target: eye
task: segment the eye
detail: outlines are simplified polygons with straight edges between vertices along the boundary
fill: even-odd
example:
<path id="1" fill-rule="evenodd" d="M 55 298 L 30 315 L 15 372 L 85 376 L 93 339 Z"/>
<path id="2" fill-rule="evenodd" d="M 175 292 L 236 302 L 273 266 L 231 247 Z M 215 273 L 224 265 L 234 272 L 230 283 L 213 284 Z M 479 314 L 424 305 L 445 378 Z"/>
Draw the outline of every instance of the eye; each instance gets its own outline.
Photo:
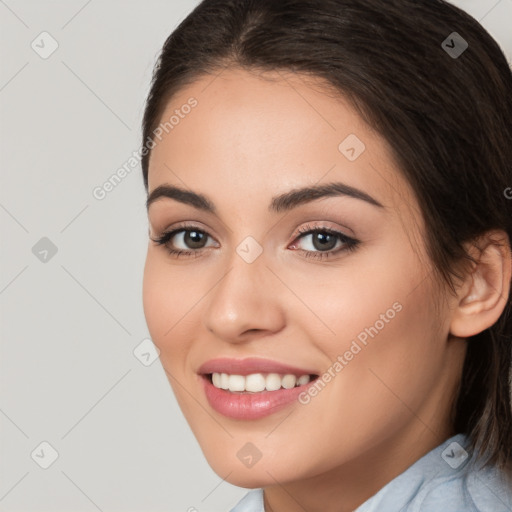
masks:
<path id="1" fill-rule="evenodd" d="M 182 229 L 173 233 L 169 241 L 174 240 L 172 244 L 181 250 L 194 249 L 200 249 L 205 247 L 209 235 L 203 231 L 197 230 Z M 180 245 L 185 247 L 179 247 Z"/>
<path id="2" fill-rule="evenodd" d="M 185 255 L 183 256 L 188 256 L 199 253 L 201 249 L 202 249 L 210 246 L 206 244 L 210 235 L 196 226 L 184 225 L 170 231 L 162 233 L 162 235 L 155 239 L 150 239 L 158 245 L 163 245 L 171 255 L 176 256 Z M 209 244 L 211 245 L 215 246 L 215 244 Z"/>
<path id="3" fill-rule="evenodd" d="M 333 229 L 317 226 L 305 225 L 298 230 L 299 235 L 290 247 L 294 250 L 298 250 L 307 257 L 312 257 L 321 259 L 333 256 L 342 252 L 355 250 L 360 241 Z M 164 246 L 170 255 L 174 257 L 199 256 L 203 249 L 210 247 L 218 247 L 217 243 L 207 244 L 210 235 L 196 226 L 187 224 L 163 233 L 157 238 L 150 238 L 155 244 Z"/>
<path id="4" fill-rule="evenodd" d="M 346 251 L 353 251 L 360 242 L 354 238 L 348 236 L 338 231 L 328 228 L 306 225 L 298 230 L 300 235 L 296 240 L 291 247 L 295 249 L 299 246 L 299 250 L 305 253 L 306 257 L 326 258 L 333 255 Z M 298 244 L 297 241 L 304 241 Z"/>

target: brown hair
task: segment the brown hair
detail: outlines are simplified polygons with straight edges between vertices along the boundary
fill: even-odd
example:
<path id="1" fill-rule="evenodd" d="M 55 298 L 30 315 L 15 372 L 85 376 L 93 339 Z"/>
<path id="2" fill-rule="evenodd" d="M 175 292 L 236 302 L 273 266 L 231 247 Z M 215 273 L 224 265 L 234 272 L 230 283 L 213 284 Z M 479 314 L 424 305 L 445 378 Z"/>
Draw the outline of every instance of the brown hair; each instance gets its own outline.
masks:
<path id="1" fill-rule="evenodd" d="M 386 139 L 403 174 L 414 190 L 427 226 L 427 248 L 437 274 L 454 290 L 453 277 L 459 277 L 460 263 L 472 260 L 463 245 L 492 229 L 503 229 L 512 241 L 512 201 L 505 192 L 512 187 L 512 73 L 504 55 L 495 41 L 476 20 L 461 10 L 441 0 L 203 0 L 166 40 L 156 65 L 143 119 L 143 142 L 151 141 L 165 106 L 177 91 L 207 73 L 213 73 L 227 66 L 263 71 L 285 70 L 321 78 L 350 100 L 362 117 Z M 503 468 L 510 466 L 512 459 L 512 418 L 510 373 L 512 353 L 512 302 L 509 294 L 504 312 L 493 326 L 467 340 L 468 346 L 459 393 L 454 403 L 453 424 L 456 431 L 468 435 L 471 449 L 479 453 L 483 465 L 496 464 Z M 458 32 L 469 46 L 461 55 L 450 55 L 448 48 L 455 46 L 453 32 Z M 144 182 L 147 191 L 150 151 L 141 158 Z"/>

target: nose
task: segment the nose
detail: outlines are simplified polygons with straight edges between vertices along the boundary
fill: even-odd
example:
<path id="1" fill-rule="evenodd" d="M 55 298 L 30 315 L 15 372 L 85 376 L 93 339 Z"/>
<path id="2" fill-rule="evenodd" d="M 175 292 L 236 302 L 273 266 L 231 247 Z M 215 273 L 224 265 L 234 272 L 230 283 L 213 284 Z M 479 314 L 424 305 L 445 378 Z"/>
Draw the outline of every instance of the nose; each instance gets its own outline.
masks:
<path id="1" fill-rule="evenodd" d="M 284 327 L 286 319 L 285 314 L 285 304 L 281 301 L 286 299 L 279 290 L 279 281 L 274 274 L 267 266 L 266 259 L 262 253 L 255 261 L 248 263 L 234 251 L 232 257 L 226 262 L 220 278 L 207 297 L 206 306 L 203 313 L 203 322 L 206 328 L 217 337 L 229 343 L 239 343 L 278 332 Z"/>

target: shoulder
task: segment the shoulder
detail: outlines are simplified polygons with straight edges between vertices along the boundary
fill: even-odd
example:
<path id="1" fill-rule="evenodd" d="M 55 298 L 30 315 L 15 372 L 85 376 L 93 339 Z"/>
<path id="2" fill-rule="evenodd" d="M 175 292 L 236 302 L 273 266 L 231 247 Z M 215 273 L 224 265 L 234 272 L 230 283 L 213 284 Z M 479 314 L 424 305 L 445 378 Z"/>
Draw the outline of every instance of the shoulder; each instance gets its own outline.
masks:
<path id="1" fill-rule="evenodd" d="M 466 436 L 462 434 L 457 434 L 434 449 L 389 483 L 356 510 L 359 512 L 390 512 L 398 510 L 402 512 L 480 512 L 512 512 L 512 482 L 506 479 L 505 474 L 495 467 L 479 468 L 475 461 L 474 454 L 470 453 Z"/>
<path id="2" fill-rule="evenodd" d="M 263 489 L 253 489 L 246 494 L 229 512 L 264 512 L 263 497 Z"/>
<path id="3" fill-rule="evenodd" d="M 441 510 L 448 512 L 507 512 L 512 511 L 512 481 L 507 481 L 505 475 L 495 467 L 479 469 L 469 467 L 455 475 L 447 475 L 435 478 L 425 486 L 422 498 L 418 503 L 418 511 L 425 512 Z"/>
<path id="4" fill-rule="evenodd" d="M 458 434 L 440 445 L 414 464 L 403 473 L 390 482 L 376 494 L 358 508 L 357 512 L 432 512 L 512 512 L 512 481 L 506 479 L 505 474 L 495 467 L 480 468 L 472 463 L 473 455 L 465 450 L 467 440 L 464 435 Z M 229 512 L 264 512 L 263 489 L 252 489 Z"/>

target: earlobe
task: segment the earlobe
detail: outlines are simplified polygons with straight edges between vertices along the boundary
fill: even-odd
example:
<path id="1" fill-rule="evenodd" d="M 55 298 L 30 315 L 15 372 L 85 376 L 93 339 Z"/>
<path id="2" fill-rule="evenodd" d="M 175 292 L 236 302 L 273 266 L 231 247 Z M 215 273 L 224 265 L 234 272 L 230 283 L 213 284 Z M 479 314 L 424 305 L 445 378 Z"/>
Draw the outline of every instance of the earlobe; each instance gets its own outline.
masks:
<path id="1" fill-rule="evenodd" d="M 470 249 L 470 253 L 476 260 L 459 289 L 456 308 L 453 312 L 450 327 L 451 334 L 457 337 L 465 338 L 478 334 L 493 325 L 500 317 L 506 305 L 510 291 L 512 268 L 512 261 L 510 244 L 507 234 L 503 231 L 493 230 L 478 239 L 478 245 L 473 245 Z"/>

